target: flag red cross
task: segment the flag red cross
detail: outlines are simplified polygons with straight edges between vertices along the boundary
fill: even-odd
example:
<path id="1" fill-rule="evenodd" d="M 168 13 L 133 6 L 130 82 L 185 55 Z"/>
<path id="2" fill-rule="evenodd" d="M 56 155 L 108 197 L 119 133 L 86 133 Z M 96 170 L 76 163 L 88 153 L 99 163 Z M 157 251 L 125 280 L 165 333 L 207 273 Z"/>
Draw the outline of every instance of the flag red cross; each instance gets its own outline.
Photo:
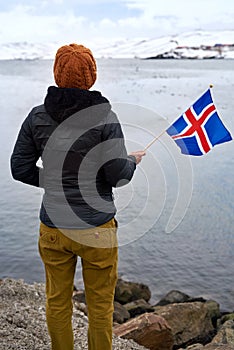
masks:
<path id="1" fill-rule="evenodd" d="M 197 115 L 193 109 L 194 108 L 190 108 L 184 113 L 187 119 L 190 123 L 189 127 L 184 133 L 172 136 L 173 139 L 192 136 L 195 133 L 197 133 L 198 137 L 203 148 L 205 153 L 207 153 L 211 148 L 207 140 L 207 137 L 202 127 L 203 125 L 207 120 L 213 113 L 215 111 L 215 107 L 213 103 L 203 110 L 199 116 Z"/>

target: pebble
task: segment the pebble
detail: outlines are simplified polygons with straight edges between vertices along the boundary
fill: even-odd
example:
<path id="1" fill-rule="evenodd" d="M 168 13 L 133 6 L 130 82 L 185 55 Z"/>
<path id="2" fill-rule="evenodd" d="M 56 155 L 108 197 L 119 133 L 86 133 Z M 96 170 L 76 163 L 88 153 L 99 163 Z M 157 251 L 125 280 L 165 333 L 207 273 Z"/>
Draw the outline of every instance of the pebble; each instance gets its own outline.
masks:
<path id="1" fill-rule="evenodd" d="M 45 285 L 37 283 L 33 285 L 26 284 L 23 280 L 16 280 L 7 278 L 0 281 L 0 322 L 1 326 L 0 335 L 0 350 L 50 350 L 50 341 L 47 330 L 45 311 Z M 74 350 L 84 350 L 88 349 L 87 338 L 88 319 L 80 310 L 74 310 L 73 321 L 75 344 Z M 114 336 L 113 339 L 113 350 L 144 350 L 145 348 L 132 341 L 119 338 Z"/>

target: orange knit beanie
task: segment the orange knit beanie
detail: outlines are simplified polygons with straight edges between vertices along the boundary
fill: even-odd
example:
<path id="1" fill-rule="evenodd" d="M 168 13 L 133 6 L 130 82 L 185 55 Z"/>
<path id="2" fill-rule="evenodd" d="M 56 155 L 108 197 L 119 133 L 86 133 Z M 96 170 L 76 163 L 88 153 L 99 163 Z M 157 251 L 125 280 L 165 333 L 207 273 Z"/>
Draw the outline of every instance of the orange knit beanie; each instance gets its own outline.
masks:
<path id="1" fill-rule="evenodd" d="M 54 75 L 55 81 L 58 87 L 69 88 L 78 88 L 88 90 L 95 83 L 96 79 L 97 73 L 96 63 L 91 51 L 87 48 L 82 45 L 78 45 L 73 43 L 73 44 L 63 46 L 59 48 L 56 54 L 54 65 Z"/>

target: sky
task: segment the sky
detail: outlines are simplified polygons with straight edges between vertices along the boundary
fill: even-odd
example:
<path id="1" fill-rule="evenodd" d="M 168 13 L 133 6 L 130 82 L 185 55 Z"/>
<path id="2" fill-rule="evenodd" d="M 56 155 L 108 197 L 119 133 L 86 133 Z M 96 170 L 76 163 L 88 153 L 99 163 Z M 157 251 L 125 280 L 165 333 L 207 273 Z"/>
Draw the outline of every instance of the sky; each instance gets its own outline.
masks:
<path id="1" fill-rule="evenodd" d="M 72 42 L 83 43 L 105 42 L 115 41 L 124 38 L 155 38 L 170 35 L 175 35 L 196 30 L 234 30 L 234 0 L 228 0 L 134 0 L 21 0 L 0 0 L 0 43 L 17 42 L 47 43 L 54 42 L 63 44 Z"/>

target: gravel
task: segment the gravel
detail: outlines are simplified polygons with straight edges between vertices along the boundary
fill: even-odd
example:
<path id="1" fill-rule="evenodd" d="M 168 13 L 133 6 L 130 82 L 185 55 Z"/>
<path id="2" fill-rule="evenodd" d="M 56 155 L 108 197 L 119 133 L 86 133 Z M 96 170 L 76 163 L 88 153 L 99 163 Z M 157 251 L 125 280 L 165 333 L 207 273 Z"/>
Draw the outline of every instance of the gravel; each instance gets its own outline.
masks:
<path id="1" fill-rule="evenodd" d="M 36 283 L 32 285 L 27 284 L 22 280 L 14 280 L 9 278 L 0 281 L 0 322 L 1 326 L 0 333 L 0 350 L 50 350 L 50 340 L 47 331 L 45 312 L 45 285 Z M 74 309 L 73 318 L 73 323 L 75 343 L 75 350 L 84 350 L 88 349 L 87 344 L 87 333 L 88 319 L 82 312 Z M 145 348 L 132 341 L 119 338 L 114 336 L 113 339 L 113 350 L 144 350 Z"/>

